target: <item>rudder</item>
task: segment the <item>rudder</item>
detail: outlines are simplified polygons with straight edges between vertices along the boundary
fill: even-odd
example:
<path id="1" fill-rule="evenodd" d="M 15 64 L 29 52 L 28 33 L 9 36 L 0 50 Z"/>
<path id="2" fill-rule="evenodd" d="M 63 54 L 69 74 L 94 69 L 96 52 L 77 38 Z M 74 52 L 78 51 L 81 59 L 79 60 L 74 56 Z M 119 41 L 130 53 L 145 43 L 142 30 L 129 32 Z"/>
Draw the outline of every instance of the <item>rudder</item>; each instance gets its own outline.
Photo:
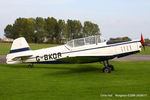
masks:
<path id="1" fill-rule="evenodd" d="M 27 42 L 24 37 L 20 37 L 20 38 L 15 39 L 12 44 L 10 52 L 9 51 L 10 54 L 13 53 L 21 52 L 30 50 L 30 48 Z"/>

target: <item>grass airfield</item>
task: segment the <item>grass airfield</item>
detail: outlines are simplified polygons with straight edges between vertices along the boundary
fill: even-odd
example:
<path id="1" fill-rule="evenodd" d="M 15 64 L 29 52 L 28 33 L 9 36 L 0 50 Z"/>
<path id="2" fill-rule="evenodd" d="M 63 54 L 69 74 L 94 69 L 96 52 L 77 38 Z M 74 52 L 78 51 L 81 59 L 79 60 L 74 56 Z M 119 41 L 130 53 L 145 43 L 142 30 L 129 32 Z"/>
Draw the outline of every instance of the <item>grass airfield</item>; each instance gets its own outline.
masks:
<path id="1" fill-rule="evenodd" d="M 65 99 L 72 100 L 114 100 L 118 99 L 125 100 L 149 100 L 150 98 L 150 61 L 142 61 L 138 62 L 132 61 L 134 62 L 111 62 L 115 67 L 115 71 L 109 74 L 102 73 L 103 65 L 99 63 L 85 64 L 66 64 L 52 65 L 48 65 L 36 64 L 34 68 L 27 68 L 25 64 L 11 65 L 4 64 L 0 64 L 0 100 L 67 100 Z M 4 55 L 8 54 L 12 43 L 0 43 L 0 55 Z M 55 46 L 58 46 L 55 44 L 29 44 L 32 50 L 33 50 Z M 117 94 L 129 95 L 136 94 L 134 95 L 143 94 L 147 96 L 139 97 L 134 96 L 126 97 L 115 97 L 116 93 Z M 146 50 L 137 54 L 146 54 L 144 55 L 150 54 L 150 47 L 146 47 Z M 107 95 L 112 95 L 112 97 L 106 96 Z"/>
<path id="2" fill-rule="evenodd" d="M 112 72 L 108 74 L 102 73 L 102 71 L 103 65 L 99 63 L 83 64 L 66 64 L 52 65 L 48 65 L 36 64 L 34 68 L 27 68 L 25 64 L 15 65 L 0 64 L 0 100 L 114 100 L 118 99 L 125 100 L 146 100 L 150 99 L 150 62 L 148 61 L 141 61 L 139 62 L 111 62 L 115 67 L 115 71 Z M 146 94 L 146 96 L 140 97 L 116 97 L 115 94 L 125 94 L 123 95 L 132 94 Z M 108 97 L 102 96 L 104 94 L 112 94 L 113 96 L 112 97 Z"/>

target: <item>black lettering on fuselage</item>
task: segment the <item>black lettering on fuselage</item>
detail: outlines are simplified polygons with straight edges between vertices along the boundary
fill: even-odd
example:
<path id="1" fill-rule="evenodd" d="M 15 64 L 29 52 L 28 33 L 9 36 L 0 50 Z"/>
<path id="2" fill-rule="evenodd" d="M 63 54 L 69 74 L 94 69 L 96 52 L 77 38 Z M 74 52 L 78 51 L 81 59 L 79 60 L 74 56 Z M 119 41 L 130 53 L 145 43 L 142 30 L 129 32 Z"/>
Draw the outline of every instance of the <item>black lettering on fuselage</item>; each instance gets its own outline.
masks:
<path id="1" fill-rule="evenodd" d="M 53 53 L 53 59 L 57 59 L 57 54 L 55 53 Z"/>
<path id="2" fill-rule="evenodd" d="M 39 62 L 40 62 L 41 59 L 47 61 L 47 60 L 56 59 L 60 58 L 62 56 L 61 52 L 58 53 L 46 54 L 43 56 L 36 56 L 36 61 Z"/>
<path id="3" fill-rule="evenodd" d="M 36 61 L 39 62 L 40 61 L 40 57 L 38 56 L 36 56 Z"/>
<path id="4" fill-rule="evenodd" d="M 61 53 L 59 53 L 61 52 L 57 53 L 59 59 L 61 57 Z"/>
<path id="5" fill-rule="evenodd" d="M 48 55 L 44 55 L 44 60 L 48 60 Z"/>
<path id="6" fill-rule="evenodd" d="M 49 54 L 49 59 L 53 59 L 52 54 Z"/>
<path id="7" fill-rule="evenodd" d="M 57 59 L 61 57 L 62 56 L 60 52 L 56 53 L 49 54 L 49 59 Z"/>

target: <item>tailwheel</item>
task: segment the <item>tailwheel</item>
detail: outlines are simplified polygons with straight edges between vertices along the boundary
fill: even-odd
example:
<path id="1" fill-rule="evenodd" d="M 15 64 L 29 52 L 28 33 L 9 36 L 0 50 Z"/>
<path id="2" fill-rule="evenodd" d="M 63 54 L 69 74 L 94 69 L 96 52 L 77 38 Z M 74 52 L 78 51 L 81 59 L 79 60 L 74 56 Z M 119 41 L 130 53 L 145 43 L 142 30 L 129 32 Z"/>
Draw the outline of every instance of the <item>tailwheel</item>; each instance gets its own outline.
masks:
<path id="1" fill-rule="evenodd" d="M 114 66 L 112 65 L 107 66 L 109 67 L 111 71 L 114 71 Z"/>
<path id="2" fill-rule="evenodd" d="M 103 70 L 104 73 L 110 73 L 111 71 L 112 70 L 108 67 L 104 67 Z"/>
<path id="3" fill-rule="evenodd" d="M 29 68 L 33 68 L 33 64 L 29 64 L 28 67 Z"/>

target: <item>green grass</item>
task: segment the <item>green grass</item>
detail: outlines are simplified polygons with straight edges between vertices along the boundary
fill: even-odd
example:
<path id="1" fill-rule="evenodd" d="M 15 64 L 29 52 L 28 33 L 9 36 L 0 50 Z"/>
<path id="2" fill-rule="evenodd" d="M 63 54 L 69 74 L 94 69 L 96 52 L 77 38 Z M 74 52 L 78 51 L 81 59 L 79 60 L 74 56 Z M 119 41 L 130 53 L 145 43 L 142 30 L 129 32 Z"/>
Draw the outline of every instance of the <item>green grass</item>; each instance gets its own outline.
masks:
<path id="1" fill-rule="evenodd" d="M 0 43 L 0 55 L 5 55 L 9 53 L 11 47 L 11 43 Z M 58 44 L 36 44 L 30 43 L 32 44 L 29 44 L 32 50 L 34 50 L 38 49 L 51 47 L 58 46 Z M 142 51 L 139 53 L 137 54 L 144 55 L 150 54 L 150 47 L 146 46 L 145 48 L 145 52 L 142 47 Z"/>
<path id="2" fill-rule="evenodd" d="M 146 46 L 144 51 L 143 47 L 142 50 L 140 53 L 136 53 L 142 55 L 146 55 L 150 54 L 150 47 Z"/>
<path id="3" fill-rule="evenodd" d="M 146 61 L 144 62 L 111 62 L 115 67 L 116 70 L 109 74 L 106 74 L 101 72 L 103 65 L 98 63 L 88 64 L 74 64 L 69 65 L 65 64 L 53 65 L 42 65 L 38 64 L 33 68 L 27 68 L 26 65 L 22 64 L 14 65 L 5 65 L 7 64 L 0 65 L 0 100 L 114 100 L 118 99 L 125 100 L 149 100 L 150 98 L 150 62 Z M 147 94 L 147 96 L 141 97 L 122 97 L 122 98 L 114 96 L 116 94 L 126 94 L 124 95 L 131 94 Z M 113 94 L 113 95 L 113 97 L 105 97 L 99 96 L 103 94 Z"/>
<path id="4" fill-rule="evenodd" d="M 32 50 L 37 50 L 38 49 L 51 47 L 58 46 L 58 44 L 38 44 L 30 43 L 29 45 Z M 0 55 L 5 55 L 9 53 L 11 46 L 12 43 L 0 43 Z"/>

